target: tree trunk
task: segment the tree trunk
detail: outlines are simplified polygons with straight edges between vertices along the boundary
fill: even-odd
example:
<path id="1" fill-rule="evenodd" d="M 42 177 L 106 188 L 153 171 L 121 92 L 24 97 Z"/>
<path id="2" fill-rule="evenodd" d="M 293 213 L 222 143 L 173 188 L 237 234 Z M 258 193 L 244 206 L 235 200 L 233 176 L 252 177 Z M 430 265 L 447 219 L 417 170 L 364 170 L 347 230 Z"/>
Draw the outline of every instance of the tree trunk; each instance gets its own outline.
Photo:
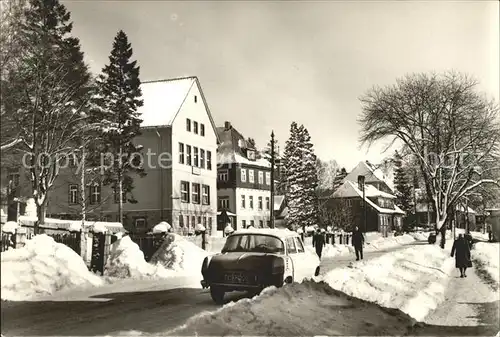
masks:
<path id="1" fill-rule="evenodd" d="M 44 200 L 41 204 L 37 204 L 36 206 L 37 210 L 37 220 L 35 221 L 34 228 L 34 235 L 38 235 L 40 226 L 44 225 L 45 221 L 46 209 L 46 199 L 44 199 Z"/>
<path id="2" fill-rule="evenodd" d="M 118 184 L 119 196 L 118 207 L 119 207 L 118 211 L 119 219 L 119 224 L 120 222 L 123 226 L 123 196 L 122 167 L 122 148 L 120 144 L 119 155 L 119 159 L 118 166 L 119 164 L 118 171 Z"/>
<path id="3" fill-rule="evenodd" d="M 439 230 L 441 237 L 440 243 L 440 247 L 443 249 L 445 248 L 446 240 L 446 225 L 442 225 L 440 229 Z"/>

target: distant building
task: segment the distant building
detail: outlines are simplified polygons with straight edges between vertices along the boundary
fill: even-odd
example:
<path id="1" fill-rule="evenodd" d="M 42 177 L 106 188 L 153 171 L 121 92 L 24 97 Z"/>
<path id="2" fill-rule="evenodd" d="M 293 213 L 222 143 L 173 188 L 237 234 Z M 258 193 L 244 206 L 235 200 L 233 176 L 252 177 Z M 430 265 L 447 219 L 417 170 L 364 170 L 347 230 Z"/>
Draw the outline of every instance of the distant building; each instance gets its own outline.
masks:
<path id="1" fill-rule="evenodd" d="M 329 196 L 322 196 L 322 200 L 329 209 L 347 224 L 333 224 L 336 225 L 351 225 L 351 227 L 357 226 L 361 229 L 367 232 L 376 231 L 386 235 L 391 231 L 402 227 L 402 219 L 405 213 L 394 202 L 396 198 L 391 189 L 382 172 L 366 162 L 362 161 L 344 178 L 341 186 Z M 363 187 L 358 184 L 358 176 L 364 176 L 365 182 L 364 186 L 365 192 L 365 197 L 363 201 Z M 366 226 L 365 228 L 363 205 L 366 205 Z M 341 213 L 344 217 L 339 217 Z"/>
<path id="2" fill-rule="evenodd" d="M 121 221 L 127 230 L 135 232 L 146 232 L 161 221 L 167 221 L 177 233 L 185 234 L 193 231 L 196 224 L 201 223 L 214 233 L 216 225 L 217 199 L 216 191 L 217 163 L 216 155 L 218 139 L 215 125 L 199 81 L 197 77 L 180 78 L 142 83 L 141 88 L 143 95 L 144 105 L 138 110 L 143 120 L 141 127 L 141 134 L 134 141 L 143 146 L 143 156 L 150 152 L 150 162 L 143 163 L 147 176 L 134 178 L 133 196 L 137 204 L 124 199 L 123 208 L 124 217 Z M 80 218 L 79 179 L 72 168 L 61 175 L 50 197 L 47 214 L 53 217 L 66 218 Z M 120 221 L 118 213 L 118 193 L 102 185 L 99 179 L 92 179 L 88 177 L 86 187 L 89 218 L 110 221 Z"/>
<path id="3" fill-rule="evenodd" d="M 223 127 L 217 127 L 220 143 L 217 154 L 218 169 L 217 186 L 218 208 L 219 212 L 225 211 L 232 214 L 229 218 L 235 229 L 245 228 L 251 226 L 258 228 L 268 227 L 270 223 L 270 208 L 271 166 L 268 160 L 261 158 L 257 150 L 249 145 L 244 136 L 233 127 L 230 122 L 226 121 Z M 217 229 L 222 232 L 227 219 L 219 219 Z"/>

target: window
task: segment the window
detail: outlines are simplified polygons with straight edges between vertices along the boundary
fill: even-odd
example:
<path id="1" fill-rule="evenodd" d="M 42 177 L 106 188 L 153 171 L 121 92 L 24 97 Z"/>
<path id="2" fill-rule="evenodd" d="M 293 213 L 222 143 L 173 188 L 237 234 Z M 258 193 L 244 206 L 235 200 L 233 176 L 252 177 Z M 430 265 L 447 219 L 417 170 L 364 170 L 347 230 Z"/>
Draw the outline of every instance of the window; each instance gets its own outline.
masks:
<path id="1" fill-rule="evenodd" d="M 244 208 L 242 209 L 246 208 L 246 197 L 245 195 L 241 195 L 241 208 Z"/>
<path id="2" fill-rule="evenodd" d="M 211 151 L 207 151 L 207 168 L 208 170 L 212 170 L 212 166 L 211 157 L 212 157 L 211 155 Z"/>
<path id="3" fill-rule="evenodd" d="M 198 154 L 198 149 L 197 147 L 193 147 L 193 166 L 198 167 L 199 167 Z"/>
<path id="4" fill-rule="evenodd" d="M 221 181 L 227 181 L 228 179 L 228 170 L 219 170 L 218 173 L 218 180 Z"/>
<path id="5" fill-rule="evenodd" d="M 271 183 L 271 176 L 270 172 L 266 172 L 266 185 L 270 185 Z"/>
<path id="6" fill-rule="evenodd" d="M 242 182 L 246 182 L 246 169 L 242 168 L 241 171 L 241 180 Z"/>
<path id="7" fill-rule="evenodd" d="M 202 217 L 200 216 L 198 216 L 197 221 L 198 219 L 197 224 L 202 224 Z"/>
<path id="8" fill-rule="evenodd" d="M 250 209 L 253 209 L 253 196 L 249 196 L 249 205 Z"/>
<path id="9" fill-rule="evenodd" d="M 300 253 L 304 253 L 305 251 L 304 247 L 300 238 L 299 237 L 295 237 L 295 241 L 297 249 L 298 252 Z"/>
<path id="10" fill-rule="evenodd" d="M 201 136 L 205 136 L 205 128 L 204 124 L 200 124 L 200 134 Z"/>
<path id="11" fill-rule="evenodd" d="M 208 185 L 203 185 L 202 190 L 202 201 L 203 205 L 210 205 L 210 186 Z"/>
<path id="12" fill-rule="evenodd" d="M 253 169 L 249 169 L 249 181 L 250 183 L 254 183 L 254 171 Z"/>
<path id="13" fill-rule="evenodd" d="M 227 238 L 226 242 L 221 252 L 250 252 L 273 253 L 281 254 L 284 253 L 284 248 L 283 243 L 280 239 L 270 236 L 266 235 L 252 234 L 233 234 Z"/>
<path id="14" fill-rule="evenodd" d="M 284 241 L 286 241 L 286 245 L 288 253 L 291 254 L 297 253 L 297 251 L 294 239 L 293 237 L 289 237 Z"/>
<path id="15" fill-rule="evenodd" d="M 196 227 L 196 218 L 195 216 L 191 216 L 191 225 L 192 227 Z"/>
<path id="16" fill-rule="evenodd" d="M 190 217 L 188 216 L 186 216 L 186 227 L 189 228 L 190 221 Z"/>
<path id="17" fill-rule="evenodd" d="M 78 185 L 74 184 L 70 184 L 72 185 L 69 185 L 69 204 L 77 204 L 78 202 Z"/>
<path id="18" fill-rule="evenodd" d="M 184 164 L 185 163 L 184 152 L 184 145 L 183 143 L 179 143 L 179 162 L 180 164 Z"/>
<path id="19" fill-rule="evenodd" d="M 187 203 L 188 203 L 190 199 L 189 196 L 189 182 L 185 181 L 181 181 L 181 201 Z"/>
<path id="20" fill-rule="evenodd" d="M 20 179 L 20 175 L 17 173 L 10 173 L 12 174 L 8 174 L 8 179 L 9 183 L 13 189 L 19 186 Z"/>
<path id="21" fill-rule="evenodd" d="M 242 228 L 246 228 L 246 220 L 242 220 Z"/>
<path id="22" fill-rule="evenodd" d="M 74 153 L 70 153 L 69 156 L 68 161 L 69 167 L 76 167 L 76 157 Z"/>
<path id="23" fill-rule="evenodd" d="M 114 199 L 114 203 L 118 204 L 119 202 L 119 188 L 114 188 L 113 192 L 114 196 L 113 194 Z M 125 203 L 126 201 L 126 194 L 123 190 L 122 192 L 122 203 Z"/>
<path id="24" fill-rule="evenodd" d="M 186 163 L 187 165 L 191 165 L 191 147 L 190 145 L 186 145 Z"/>
<path id="25" fill-rule="evenodd" d="M 194 95 L 194 103 L 197 103 L 197 95 Z"/>
<path id="26" fill-rule="evenodd" d="M 259 220 L 259 224 L 260 228 L 263 228 L 264 227 L 264 223 L 263 220 Z"/>
<path id="27" fill-rule="evenodd" d="M 101 200 L 101 189 L 100 185 L 96 185 L 98 184 L 90 186 L 90 204 L 96 204 L 100 202 Z"/>
<path id="28" fill-rule="evenodd" d="M 270 210 L 270 198 L 268 197 L 266 197 L 266 210 Z"/>
<path id="29" fill-rule="evenodd" d="M 191 121 L 188 117 L 186 120 L 186 131 L 191 132 Z"/>
<path id="30" fill-rule="evenodd" d="M 264 172 L 260 171 L 258 171 L 258 183 L 260 184 L 264 184 Z"/>
<path id="31" fill-rule="evenodd" d="M 212 217 L 208 217 L 208 228 L 207 228 L 209 233 L 211 233 L 212 223 Z"/>
<path id="32" fill-rule="evenodd" d="M 250 226 L 253 227 L 254 227 L 254 220 L 250 220 Z"/>
<path id="33" fill-rule="evenodd" d="M 263 209 L 263 200 L 262 196 L 259 196 L 258 199 L 258 209 L 261 210 Z"/>
<path id="34" fill-rule="evenodd" d="M 269 227 L 271 227 L 271 223 L 270 220 L 268 220 L 266 221 L 267 227 L 271 228 Z"/>
<path id="35" fill-rule="evenodd" d="M 201 203 L 200 202 L 200 184 L 196 183 L 193 183 L 192 186 L 192 203 L 197 204 Z"/>
<path id="36" fill-rule="evenodd" d="M 248 150 L 247 152 L 247 156 L 249 160 L 255 161 L 256 159 L 255 151 L 251 150 Z"/>
<path id="37" fill-rule="evenodd" d="M 229 198 L 227 197 L 219 197 L 218 200 L 218 208 L 221 209 L 228 209 L 229 207 Z"/>
<path id="38" fill-rule="evenodd" d="M 180 228 L 184 227 L 184 217 L 181 213 L 181 215 L 179 215 L 179 227 L 182 227 Z"/>
<path id="39" fill-rule="evenodd" d="M 196 122 L 193 122 L 193 132 L 196 134 L 198 134 L 198 122 L 194 121 Z"/>
<path id="40" fill-rule="evenodd" d="M 135 221 L 135 227 L 138 228 L 142 228 L 142 229 L 146 228 L 147 223 L 145 218 L 136 218 Z"/>
<path id="41" fill-rule="evenodd" d="M 200 149 L 200 168 L 204 169 L 205 167 L 205 151 L 202 149 Z"/>

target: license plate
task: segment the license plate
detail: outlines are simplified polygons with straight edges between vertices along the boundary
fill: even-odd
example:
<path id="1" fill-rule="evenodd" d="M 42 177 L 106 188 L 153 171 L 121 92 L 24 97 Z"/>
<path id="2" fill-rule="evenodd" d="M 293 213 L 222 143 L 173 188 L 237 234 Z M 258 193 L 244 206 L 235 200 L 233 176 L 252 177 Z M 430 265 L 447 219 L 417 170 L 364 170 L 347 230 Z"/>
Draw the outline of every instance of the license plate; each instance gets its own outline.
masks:
<path id="1" fill-rule="evenodd" d="M 241 273 L 226 273 L 225 276 L 225 282 L 229 283 L 238 284 L 243 284 L 247 283 L 247 279 L 245 275 Z"/>

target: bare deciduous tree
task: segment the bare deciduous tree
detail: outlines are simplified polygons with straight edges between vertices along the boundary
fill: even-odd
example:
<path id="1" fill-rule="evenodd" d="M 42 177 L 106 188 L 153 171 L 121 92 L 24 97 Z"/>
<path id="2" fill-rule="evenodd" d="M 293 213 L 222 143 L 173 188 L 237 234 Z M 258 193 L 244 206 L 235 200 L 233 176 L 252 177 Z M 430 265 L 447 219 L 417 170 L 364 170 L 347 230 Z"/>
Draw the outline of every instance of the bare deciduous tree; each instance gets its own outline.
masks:
<path id="1" fill-rule="evenodd" d="M 445 225 L 449 214 L 464 195 L 486 184 L 499 184 L 498 177 L 494 172 L 498 172 L 500 131 L 498 105 L 477 92 L 477 82 L 466 75 L 453 72 L 440 74 L 423 74 L 409 75 L 402 79 L 397 80 L 396 84 L 385 88 L 375 87 L 368 91 L 361 99 L 363 113 L 359 121 L 362 127 L 361 141 L 370 145 L 379 140 L 392 137 L 391 145 L 399 139 L 405 149 L 414 156 L 423 179 L 426 193 L 433 206 L 436 216 L 436 226 L 442 235 L 441 245 L 444 249 Z"/>

